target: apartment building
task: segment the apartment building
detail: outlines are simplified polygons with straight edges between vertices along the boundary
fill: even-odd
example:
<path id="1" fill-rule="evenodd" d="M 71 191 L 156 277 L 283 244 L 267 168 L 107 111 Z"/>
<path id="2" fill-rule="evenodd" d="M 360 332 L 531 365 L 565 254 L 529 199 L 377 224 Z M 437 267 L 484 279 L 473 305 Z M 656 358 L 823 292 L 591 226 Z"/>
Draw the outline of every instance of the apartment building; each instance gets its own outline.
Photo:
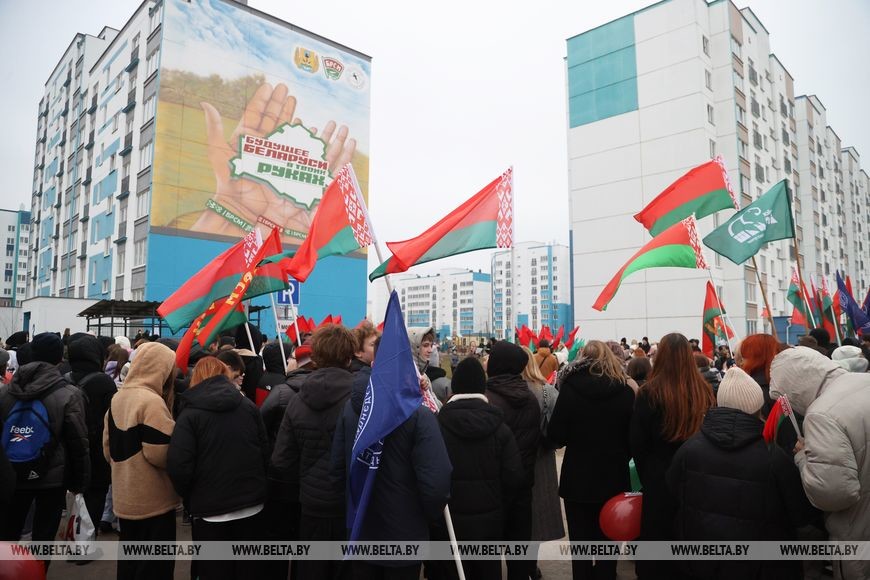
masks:
<path id="1" fill-rule="evenodd" d="M 448 268 L 431 275 L 407 275 L 391 276 L 391 280 L 399 296 L 406 323 L 410 327 L 434 327 L 441 338 L 453 337 L 490 336 L 492 331 L 491 276 L 487 273 L 456 268 Z"/>
<path id="2" fill-rule="evenodd" d="M 0 209 L 0 232 L 5 233 L 6 245 L 2 282 L 0 280 L 0 308 L 20 308 L 21 303 L 24 298 L 27 275 L 27 266 L 31 219 L 29 211 L 21 210 L 16 211 Z"/>

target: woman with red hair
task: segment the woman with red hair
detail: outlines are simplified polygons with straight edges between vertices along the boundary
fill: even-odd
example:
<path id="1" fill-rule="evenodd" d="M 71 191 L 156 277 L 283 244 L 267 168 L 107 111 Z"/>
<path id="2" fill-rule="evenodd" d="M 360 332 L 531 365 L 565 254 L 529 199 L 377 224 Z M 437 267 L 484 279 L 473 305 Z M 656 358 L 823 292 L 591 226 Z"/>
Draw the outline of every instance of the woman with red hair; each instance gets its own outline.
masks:
<path id="1" fill-rule="evenodd" d="M 766 334 L 754 334 L 748 336 L 742 341 L 737 350 L 736 361 L 739 367 L 761 386 L 764 397 L 764 404 L 761 411 L 762 417 L 766 419 L 774 403 L 771 399 L 769 393 L 771 362 L 779 351 L 779 342 L 773 336 Z"/>

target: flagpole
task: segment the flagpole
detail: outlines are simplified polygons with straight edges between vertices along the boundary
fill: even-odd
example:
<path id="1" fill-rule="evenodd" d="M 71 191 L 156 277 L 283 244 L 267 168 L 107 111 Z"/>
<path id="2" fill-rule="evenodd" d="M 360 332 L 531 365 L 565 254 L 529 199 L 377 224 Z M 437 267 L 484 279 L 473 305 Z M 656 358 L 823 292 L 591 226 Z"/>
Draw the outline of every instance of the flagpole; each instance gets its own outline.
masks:
<path id="1" fill-rule="evenodd" d="M 774 322 L 766 294 L 766 290 L 762 281 L 755 256 L 754 254 L 752 257 L 753 268 L 754 267 L 761 291 L 765 308 L 767 312 L 769 321 L 771 325 L 772 335 L 778 342 L 778 334 Z"/>
<path id="2" fill-rule="evenodd" d="M 459 553 L 458 545 L 450 512 L 448 505 L 445 505 L 443 513 L 444 513 L 445 521 L 454 557 L 454 561 L 457 569 L 458 576 L 460 580 L 465 580 L 464 570 L 462 564 Z"/>
<path id="3" fill-rule="evenodd" d="M 804 292 L 805 286 L 804 280 L 803 280 L 800 262 L 800 253 L 796 237 L 795 235 L 793 238 L 793 246 L 795 250 L 798 277 L 801 286 L 800 291 L 804 297 L 804 301 L 806 304 L 811 324 L 815 327 L 816 324 L 812 312 L 812 308 L 809 303 L 809 299 Z"/>
<path id="4" fill-rule="evenodd" d="M 833 298 L 827 288 L 828 284 L 827 279 L 824 277 L 823 282 L 825 287 L 825 291 L 832 300 L 831 309 L 831 315 L 834 325 L 836 338 L 838 346 L 842 346 L 842 343 L 839 325 L 839 321 L 836 316 L 834 305 Z M 835 297 L 839 300 L 838 296 Z"/>
<path id="5" fill-rule="evenodd" d="M 278 340 L 279 348 L 281 353 L 283 365 L 285 376 L 287 372 L 287 359 L 283 345 L 283 341 L 279 333 Z M 276 326 L 276 331 L 279 331 L 279 324 L 277 312 L 277 307 L 273 293 L 270 293 L 270 297 L 273 311 L 274 318 Z"/>
<path id="6" fill-rule="evenodd" d="M 736 333 L 733 328 L 733 321 L 732 323 L 721 303 L 718 293 L 716 290 L 716 284 L 713 278 L 712 274 L 712 270 L 708 267 L 707 269 L 710 280 L 713 286 L 714 294 L 716 297 L 717 304 L 719 308 L 721 314 L 727 318 L 733 331 Z M 732 356 L 732 358 L 735 354 L 731 341 L 728 335 L 727 327 L 725 333 L 726 341 Z"/>

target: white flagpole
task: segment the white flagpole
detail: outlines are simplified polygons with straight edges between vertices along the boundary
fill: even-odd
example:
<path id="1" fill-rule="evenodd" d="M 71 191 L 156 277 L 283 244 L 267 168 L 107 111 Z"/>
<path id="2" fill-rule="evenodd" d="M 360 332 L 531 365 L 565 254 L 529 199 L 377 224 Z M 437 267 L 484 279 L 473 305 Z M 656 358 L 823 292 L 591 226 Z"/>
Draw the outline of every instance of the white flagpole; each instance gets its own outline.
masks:
<path id="1" fill-rule="evenodd" d="M 452 520 L 448 504 L 444 506 L 444 515 L 450 541 L 453 552 L 454 560 L 457 570 L 458 576 L 460 580 L 465 580 L 464 571 L 459 553 L 458 545 Z"/>
<path id="2" fill-rule="evenodd" d="M 825 292 L 832 300 L 831 312 L 831 316 L 833 323 L 835 331 L 835 335 L 838 346 L 842 346 L 842 342 L 840 334 L 839 322 L 836 317 L 835 312 L 833 305 L 833 298 L 838 298 L 836 294 L 832 297 L 828 286 L 828 282 L 826 277 L 822 277 L 822 284 Z M 821 314 L 824 316 L 824 313 Z"/>
<path id="3" fill-rule="evenodd" d="M 278 342 L 285 374 L 286 376 L 287 370 L 287 359 L 284 348 L 283 344 L 283 340 L 280 335 L 280 331 L 279 331 Z M 278 318 L 277 311 L 277 307 L 274 296 L 274 293 L 270 293 L 270 297 L 273 311 L 274 318 L 276 326 L 276 330 L 279 330 L 279 323 Z M 291 301 L 292 304 L 292 298 Z"/>

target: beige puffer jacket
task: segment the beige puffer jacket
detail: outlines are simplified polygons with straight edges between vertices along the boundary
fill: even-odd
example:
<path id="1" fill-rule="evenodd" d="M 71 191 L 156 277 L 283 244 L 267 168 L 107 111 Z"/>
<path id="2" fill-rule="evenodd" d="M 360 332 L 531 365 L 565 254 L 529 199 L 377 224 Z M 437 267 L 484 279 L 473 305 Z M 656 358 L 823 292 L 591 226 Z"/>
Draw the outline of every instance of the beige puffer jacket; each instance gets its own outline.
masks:
<path id="1" fill-rule="evenodd" d="M 801 346 L 781 352 L 772 361 L 770 395 L 774 398 L 787 394 L 794 410 L 804 416 L 805 449 L 795 455 L 805 492 L 812 503 L 826 513 L 826 525 L 832 541 L 870 540 L 870 373 L 849 373 L 834 362 L 813 349 Z M 847 579 L 870 579 L 870 561 L 834 561 L 835 578 Z"/>

